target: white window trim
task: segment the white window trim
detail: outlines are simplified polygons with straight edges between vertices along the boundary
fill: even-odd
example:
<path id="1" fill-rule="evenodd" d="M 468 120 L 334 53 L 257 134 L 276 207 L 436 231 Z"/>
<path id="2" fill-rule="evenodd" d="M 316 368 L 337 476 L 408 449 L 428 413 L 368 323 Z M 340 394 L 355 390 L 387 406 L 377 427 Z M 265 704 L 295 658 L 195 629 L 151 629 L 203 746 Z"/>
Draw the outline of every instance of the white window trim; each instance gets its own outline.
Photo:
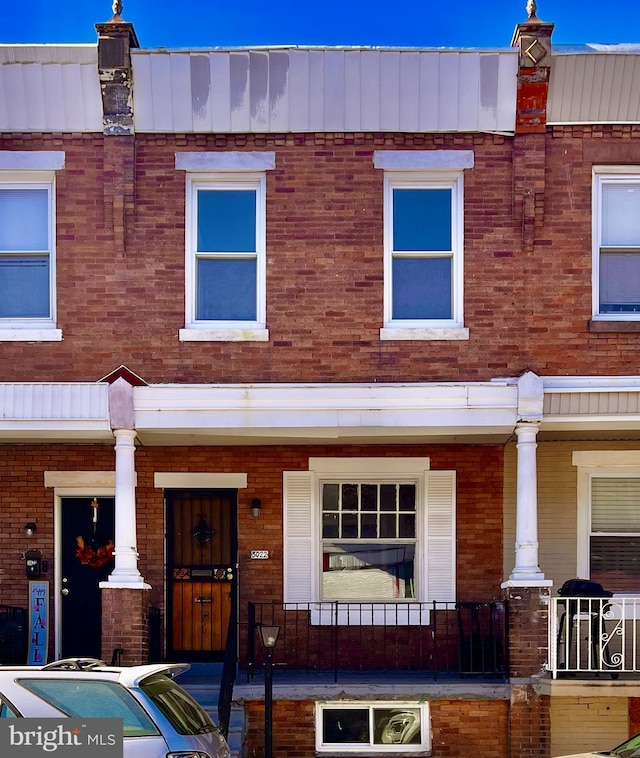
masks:
<path id="1" fill-rule="evenodd" d="M 574 451 L 572 458 L 573 465 L 577 467 L 577 512 L 576 577 L 588 579 L 590 573 L 589 546 L 591 530 L 591 480 L 595 477 L 640 477 L 640 451 L 619 451 L 606 450 L 602 451 Z"/>
<path id="2" fill-rule="evenodd" d="M 329 753 L 335 755 L 363 753 L 369 755 L 373 753 L 403 755 L 414 753 L 421 754 L 431 750 L 432 732 L 431 728 L 429 703 L 424 701 L 317 701 L 315 711 L 316 752 L 321 753 Z M 326 710 L 349 709 L 385 709 L 402 710 L 403 708 L 420 710 L 420 718 L 423 740 L 420 744 L 410 745 L 381 745 L 345 743 L 323 743 L 323 712 Z"/>
<path id="3" fill-rule="evenodd" d="M 62 168 L 64 164 L 64 154 L 56 151 L 21 151 L 14 153 L 2 151 L 0 155 L 0 187 L 16 189 L 46 189 L 48 193 L 49 283 L 50 316 L 45 318 L 0 318 L 0 342 L 41 342 L 62 340 L 62 330 L 56 327 L 56 210 L 55 171 L 48 168 Z"/>
<path id="4" fill-rule="evenodd" d="M 411 171 L 385 171 L 384 182 L 384 287 L 383 326 L 379 333 L 382 340 L 396 339 L 407 340 L 411 339 L 422 340 L 469 340 L 469 330 L 464 327 L 463 315 L 464 289 L 464 270 L 463 175 L 462 171 Z M 451 255 L 452 267 L 452 319 L 423 319 L 415 320 L 393 319 L 392 312 L 393 303 L 392 296 L 393 232 L 392 218 L 393 191 L 397 188 L 432 189 L 441 188 L 451 189 L 452 194 L 452 251 Z"/>
<path id="5" fill-rule="evenodd" d="M 637 181 L 640 187 L 640 166 L 617 165 L 615 166 L 594 166 L 592 170 L 592 320 L 597 321 L 640 321 L 640 312 L 634 313 L 619 312 L 613 313 L 600 313 L 600 279 L 599 275 L 600 267 L 600 244 L 602 228 L 602 185 L 609 182 Z"/>
<path id="6" fill-rule="evenodd" d="M 264 173 L 195 173 L 187 175 L 187 222 L 185 226 L 186 248 L 185 263 L 186 297 L 185 329 L 180 330 L 180 339 L 184 341 L 248 341 L 255 340 L 264 341 L 266 330 L 265 322 L 266 314 L 266 226 L 265 213 L 266 191 L 266 178 Z M 197 212 L 197 193 L 201 188 L 226 186 L 232 189 L 255 189 L 256 196 L 256 321 L 214 321 L 196 320 L 196 268 Z"/>
<path id="7" fill-rule="evenodd" d="M 187 171 L 186 192 L 185 249 L 185 327 L 179 330 L 179 340 L 185 342 L 223 342 L 255 341 L 264 342 L 270 340 L 266 323 L 266 171 L 275 169 L 275 151 L 226 151 L 208 152 L 175 152 L 175 168 Z M 257 237 L 256 255 L 257 265 L 256 320 L 251 322 L 229 321 L 196 321 L 195 316 L 196 297 L 195 286 L 195 246 L 197 223 L 196 187 L 227 182 L 231 185 L 257 185 L 256 231 Z"/>
<path id="8" fill-rule="evenodd" d="M 368 479 L 382 481 L 412 480 L 416 482 L 418 511 L 416 521 L 416 598 L 343 603 L 337 621 L 339 625 L 401 624 L 422 625 L 429 623 L 429 613 L 422 604 L 435 600 L 446 602 L 455 602 L 456 576 L 456 484 L 454 471 L 430 471 L 429 458 L 309 458 L 309 471 L 284 472 L 284 599 L 286 607 L 295 608 L 297 603 L 312 604 L 312 624 L 326 623 L 333 601 L 322 601 L 320 567 L 322 544 L 320 525 L 320 488 L 323 480 L 362 481 Z M 442 530 L 444 511 L 450 520 L 448 533 L 429 532 L 429 501 L 432 494 L 434 521 Z"/>

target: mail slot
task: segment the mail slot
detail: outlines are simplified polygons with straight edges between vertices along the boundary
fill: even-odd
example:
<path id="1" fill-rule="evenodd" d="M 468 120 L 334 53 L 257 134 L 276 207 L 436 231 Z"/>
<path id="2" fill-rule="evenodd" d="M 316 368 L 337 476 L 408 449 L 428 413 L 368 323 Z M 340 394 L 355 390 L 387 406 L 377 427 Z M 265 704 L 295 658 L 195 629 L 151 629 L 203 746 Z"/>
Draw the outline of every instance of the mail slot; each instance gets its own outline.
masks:
<path id="1" fill-rule="evenodd" d="M 200 596 L 196 596 L 194 599 L 195 604 L 196 603 L 211 603 L 212 599 L 209 597 Z"/>

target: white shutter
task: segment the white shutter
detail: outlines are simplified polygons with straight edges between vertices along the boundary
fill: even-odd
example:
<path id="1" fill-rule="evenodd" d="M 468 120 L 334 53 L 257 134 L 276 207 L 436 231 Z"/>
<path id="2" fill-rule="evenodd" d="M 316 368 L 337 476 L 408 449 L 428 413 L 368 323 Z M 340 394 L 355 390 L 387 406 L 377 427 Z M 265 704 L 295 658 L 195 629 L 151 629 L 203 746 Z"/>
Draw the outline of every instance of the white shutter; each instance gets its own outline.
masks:
<path id="1" fill-rule="evenodd" d="M 314 472 L 284 471 L 283 476 L 284 556 L 284 603 L 308 603 L 315 600 L 314 583 L 317 570 L 317 541 L 314 533 L 313 492 Z"/>
<path id="2" fill-rule="evenodd" d="M 425 474 L 426 484 L 425 542 L 426 590 L 425 601 L 432 601 L 455 602 L 456 578 L 456 553 L 455 549 L 456 533 L 456 471 L 430 471 Z"/>

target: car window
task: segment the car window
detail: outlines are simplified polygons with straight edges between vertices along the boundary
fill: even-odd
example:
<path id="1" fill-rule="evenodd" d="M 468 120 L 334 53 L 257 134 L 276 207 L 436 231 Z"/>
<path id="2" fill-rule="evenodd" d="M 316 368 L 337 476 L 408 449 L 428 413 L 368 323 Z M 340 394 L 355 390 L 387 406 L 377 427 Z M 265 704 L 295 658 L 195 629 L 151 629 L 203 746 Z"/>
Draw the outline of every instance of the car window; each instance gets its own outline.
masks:
<path id="1" fill-rule="evenodd" d="M 619 758 L 635 758 L 640 755 L 640 734 L 633 737 L 624 743 L 615 748 L 611 753 L 612 756 L 619 756 Z"/>
<path id="2" fill-rule="evenodd" d="M 0 718 L 12 718 L 17 717 L 17 714 L 6 701 L 0 699 Z"/>
<path id="3" fill-rule="evenodd" d="M 106 681 L 62 679 L 44 679 L 26 678 L 17 681 L 24 687 L 71 717 L 90 718 L 121 718 L 123 722 L 123 733 L 124 737 L 158 735 L 159 731 L 142 707 L 126 689 L 115 683 Z"/>
<path id="4" fill-rule="evenodd" d="M 144 680 L 141 684 L 141 689 L 166 717 L 178 733 L 185 735 L 201 734 L 216 730 L 216 726 L 201 706 L 183 689 L 171 679 L 164 675 L 155 675 Z"/>

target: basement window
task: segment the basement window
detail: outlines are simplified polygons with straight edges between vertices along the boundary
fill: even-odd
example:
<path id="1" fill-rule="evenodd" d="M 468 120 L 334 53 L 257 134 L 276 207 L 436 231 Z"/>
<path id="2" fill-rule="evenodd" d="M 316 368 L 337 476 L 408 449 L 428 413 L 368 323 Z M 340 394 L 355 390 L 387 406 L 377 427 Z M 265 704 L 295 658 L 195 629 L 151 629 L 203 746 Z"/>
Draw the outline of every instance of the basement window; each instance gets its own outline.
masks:
<path id="1" fill-rule="evenodd" d="M 372 753 L 406 755 L 411 754 L 426 755 L 431 749 L 431 732 L 429 718 L 429 707 L 427 703 L 409 702 L 321 702 L 316 705 L 316 750 L 320 753 Z"/>

